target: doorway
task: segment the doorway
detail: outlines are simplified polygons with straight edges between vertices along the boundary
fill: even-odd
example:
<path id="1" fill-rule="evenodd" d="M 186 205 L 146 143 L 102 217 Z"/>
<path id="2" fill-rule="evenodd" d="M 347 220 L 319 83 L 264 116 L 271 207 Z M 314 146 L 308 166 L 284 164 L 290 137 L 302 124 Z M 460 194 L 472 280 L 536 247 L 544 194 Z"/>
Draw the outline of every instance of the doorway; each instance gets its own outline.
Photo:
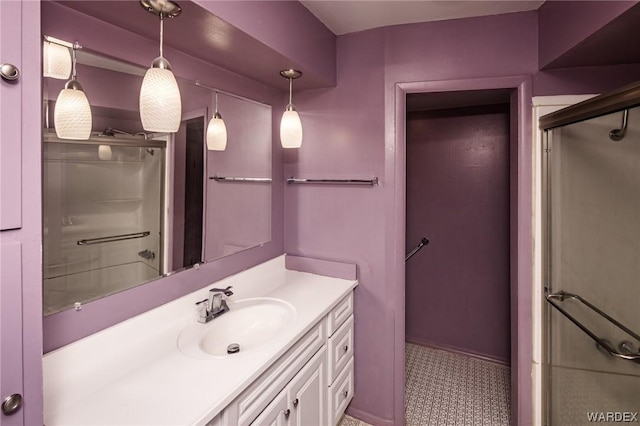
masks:
<path id="1" fill-rule="evenodd" d="M 386 277 L 394 286 L 395 335 L 394 388 L 394 417 L 396 425 L 404 423 L 405 403 L 405 267 L 404 255 L 406 247 L 405 234 L 406 186 L 405 182 L 406 142 L 406 101 L 408 93 L 443 93 L 444 97 L 451 92 L 470 92 L 499 89 L 509 90 L 510 101 L 510 132 L 509 173 L 510 177 L 509 218 L 511 232 L 509 236 L 510 278 L 510 305 L 511 423 L 516 424 L 530 424 L 532 417 L 532 382 L 531 378 L 532 354 L 531 304 L 532 298 L 532 200 L 531 95 L 531 81 L 529 76 L 507 76 L 501 77 L 475 79 L 397 83 L 386 99 L 387 110 L 392 114 L 392 131 L 388 133 L 385 155 L 385 168 L 387 172 L 387 185 L 393 188 L 387 192 L 387 232 L 390 242 L 386 254 L 389 266 Z"/>
<path id="2" fill-rule="evenodd" d="M 510 416 L 510 187 L 510 90 L 486 90 L 470 92 L 431 93 L 409 94 L 407 98 L 406 139 L 406 252 L 412 250 L 414 244 L 428 238 L 429 244 L 407 261 L 405 282 L 406 302 L 406 417 L 409 424 L 509 424 Z"/>

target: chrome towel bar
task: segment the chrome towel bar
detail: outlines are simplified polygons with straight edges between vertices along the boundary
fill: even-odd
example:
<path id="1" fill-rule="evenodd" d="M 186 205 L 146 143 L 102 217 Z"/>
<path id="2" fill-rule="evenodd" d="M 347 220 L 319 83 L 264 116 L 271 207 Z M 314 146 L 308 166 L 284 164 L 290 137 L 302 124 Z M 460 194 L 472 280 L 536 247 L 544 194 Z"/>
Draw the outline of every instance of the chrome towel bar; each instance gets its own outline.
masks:
<path id="1" fill-rule="evenodd" d="M 556 300 L 563 302 L 567 299 L 573 299 L 583 304 L 635 339 L 640 341 L 640 336 L 580 296 L 576 294 L 560 291 L 560 292 L 547 295 L 546 300 L 555 308 L 577 326 L 597 343 L 600 348 L 604 349 L 609 355 L 625 360 L 636 362 L 640 362 L 640 353 L 621 353 L 614 349 L 609 341 L 599 337 L 559 305 Z"/>
<path id="2" fill-rule="evenodd" d="M 423 237 L 420 243 L 405 256 L 405 262 L 407 261 L 425 246 L 429 244 L 429 239 L 425 237 Z"/>
<path id="3" fill-rule="evenodd" d="M 379 184 L 378 176 L 371 179 L 311 179 L 295 178 L 291 177 L 287 179 L 287 184 L 319 184 L 342 185 L 362 185 L 375 186 Z"/>
<path id="4" fill-rule="evenodd" d="M 150 235 L 150 231 L 146 231 L 142 232 L 117 235 L 113 236 L 101 237 L 81 240 L 77 241 L 77 245 L 88 245 L 120 241 L 145 237 Z"/>
<path id="5" fill-rule="evenodd" d="M 215 176 L 209 177 L 210 180 L 214 180 L 218 182 L 245 182 L 266 183 L 271 183 L 273 179 L 269 178 L 247 177 L 232 177 L 213 175 Z"/>

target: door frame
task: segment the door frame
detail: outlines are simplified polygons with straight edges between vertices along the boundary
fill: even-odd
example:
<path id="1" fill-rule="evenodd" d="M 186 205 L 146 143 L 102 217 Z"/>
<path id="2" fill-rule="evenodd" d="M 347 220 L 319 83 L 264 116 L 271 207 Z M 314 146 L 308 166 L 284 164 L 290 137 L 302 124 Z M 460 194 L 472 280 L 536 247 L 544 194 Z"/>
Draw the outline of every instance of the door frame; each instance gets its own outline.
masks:
<path id="1" fill-rule="evenodd" d="M 386 125 L 385 138 L 385 168 L 386 184 L 391 188 L 386 195 L 386 233 L 388 237 L 385 254 L 387 261 L 386 280 L 390 283 L 389 292 L 394 311 L 394 424 L 404 424 L 405 364 L 405 270 L 404 259 L 406 220 L 406 97 L 407 93 L 421 93 L 494 89 L 511 89 L 510 164 L 510 259 L 511 277 L 510 282 L 511 296 L 511 424 L 532 425 L 532 314 L 533 246 L 532 222 L 533 208 L 533 172 L 531 89 L 531 76 L 507 76 L 477 79 L 408 82 L 395 83 L 387 92 L 385 98 Z"/>

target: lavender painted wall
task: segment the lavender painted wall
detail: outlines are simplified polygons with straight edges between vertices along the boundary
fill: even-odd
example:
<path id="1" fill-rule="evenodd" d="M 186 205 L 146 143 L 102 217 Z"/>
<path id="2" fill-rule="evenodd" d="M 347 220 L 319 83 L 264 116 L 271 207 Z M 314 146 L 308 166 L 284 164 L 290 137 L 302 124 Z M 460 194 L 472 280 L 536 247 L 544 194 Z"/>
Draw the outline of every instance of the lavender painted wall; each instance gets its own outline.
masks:
<path id="1" fill-rule="evenodd" d="M 541 70 L 552 66 L 564 54 L 573 49 L 591 35 L 635 5 L 638 1 L 547 1 L 540 8 L 538 12 L 539 18 L 539 61 Z M 591 53 L 597 55 L 598 51 Z"/>
<path id="2" fill-rule="evenodd" d="M 203 265 L 198 269 L 191 269 L 85 305 L 82 311 L 67 311 L 47 317 L 44 322 L 44 351 L 49 351 L 174 299 L 227 276 L 279 255 L 283 253 L 283 186 L 273 185 L 271 200 L 272 211 L 271 218 L 272 240 L 267 244 Z M 80 41 L 86 48 L 146 67 L 157 53 L 157 40 L 150 40 L 51 2 L 42 2 L 42 33 L 63 39 Z M 165 48 L 165 56 L 169 58 L 176 74 L 191 80 L 200 80 L 205 84 L 271 104 L 278 105 L 283 103 L 281 92 L 259 83 L 209 64 L 169 48 Z M 281 151 L 278 147 L 278 134 L 272 134 L 273 143 L 272 168 L 274 182 L 282 182 Z M 272 128 L 277 129 L 278 116 L 274 114 Z"/>
<path id="3" fill-rule="evenodd" d="M 509 167 L 509 104 L 499 105 L 419 112 L 410 112 L 407 117 L 407 194 L 406 251 L 411 250 L 422 236 L 428 236 L 431 243 L 406 264 L 406 339 L 411 341 L 450 349 L 510 363 L 510 344 Z"/>

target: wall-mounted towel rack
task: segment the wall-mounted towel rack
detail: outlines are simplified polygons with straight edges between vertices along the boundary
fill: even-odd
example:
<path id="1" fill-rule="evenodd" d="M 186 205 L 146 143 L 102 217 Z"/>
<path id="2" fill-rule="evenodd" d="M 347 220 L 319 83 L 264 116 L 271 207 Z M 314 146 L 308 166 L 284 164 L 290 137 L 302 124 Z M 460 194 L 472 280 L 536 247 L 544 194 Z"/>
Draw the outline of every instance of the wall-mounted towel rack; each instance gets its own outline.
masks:
<path id="1" fill-rule="evenodd" d="M 547 295 L 546 300 L 555 308 L 577 326 L 597 343 L 598 347 L 612 356 L 629 361 L 640 362 L 640 353 L 622 353 L 616 350 L 608 340 L 600 338 L 558 304 L 557 305 L 556 300 L 563 302 L 568 299 L 576 300 L 589 308 L 636 340 L 640 341 L 640 336 L 580 296 L 576 294 L 560 291 L 560 292 Z"/>
<path id="2" fill-rule="evenodd" d="M 114 236 L 100 237 L 88 239 L 85 239 L 77 241 L 77 245 L 88 245 L 120 241 L 145 237 L 150 235 L 150 231 L 144 231 L 144 232 L 116 235 Z"/>
<path id="3" fill-rule="evenodd" d="M 267 183 L 271 183 L 273 179 L 269 178 L 247 177 L 232 177 L 213 175 L 215 176 L 209 177 L 210 180 L 214 180 L 218 182 L 248 182 Z"/>
<path id="4" fill-rule="evenodd" d="M 409 260 L 412 257 L 425 246 L 429 244 L 429 240 L 427 237 L 423 237 L 418 245 L 411 250 L 405 257 L 405 262 Z"/>
<path id="5" fill-rule="evenodd" d="M 342 185 L 362 185 L 375 186 L 379 184 L 378 177 L 375 177 L 371 179 L 311 179 L 295 178 L 291 177 L 287 179 L 287 184 L 319 184 Z"/>

